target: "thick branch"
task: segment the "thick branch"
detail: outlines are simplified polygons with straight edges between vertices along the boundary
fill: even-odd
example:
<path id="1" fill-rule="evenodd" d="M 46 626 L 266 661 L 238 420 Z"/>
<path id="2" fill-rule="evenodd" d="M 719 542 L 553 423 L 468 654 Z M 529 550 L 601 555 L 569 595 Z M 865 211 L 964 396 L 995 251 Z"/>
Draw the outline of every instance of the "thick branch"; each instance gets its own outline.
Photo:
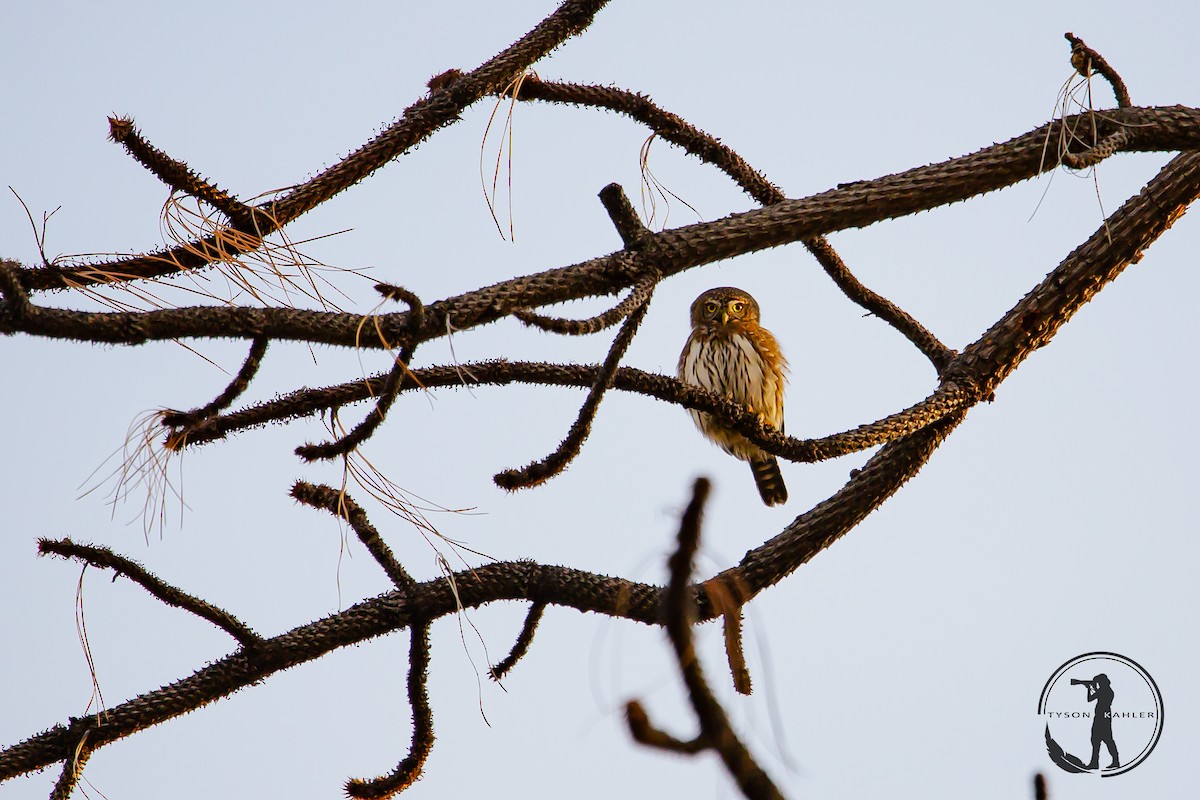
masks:
<path id="1" fill-rule="evenodd" d="M 631 367 L 620 367 L 613 377 L 612 388 L 632 392 L 716 415 L 734 429 L 773 454 L 795 462 L 812 463 L 850 454 L 900 438 L 976 401 L 979 397 L 963 386 L 951 383 L 939 387 L 931 396 L 910 407 L 878 421 L 819 439 L 797 439 L 763 426 L 757 415 L 740 405 L 705 390 L 681 382 L 672 377 L 647 372 Z M 373 377 L 322 389 L 304 389 L 287 396 L 202 422 L 188 432 L 188 445 L 198 445 L 218 440 L 231 433 L 278 420 L 300 418 L 370 398 L 378 391 L 384 376 Z M 463 386 L 468 374 L 471 386 L 521 384 L 586 387 L 595 385 L 600 368 L 593 365 L 564 365 L 535 362 L 487 361 L 412 370 L 400 391 Z"/>
<path id="2" fill-rule="evenodd" d="M 647 125 L 658 135 L 696 157 L 722 170 L 753 198 L 763 205 L 772 205 L 786 201 L 786 196 L 731 148 L 677 116 L 660 108 L 644 96 L 617 88 L 546 82 L 528 74 L 520 87 L 519 100 L 534 99 L 605 108 L 625 114 Z M 854 302 L 899 330 L 931 360 L 940 374 L 954 353 L 922 325 L 892 302 L 870 290 L 855 277 L 824 236 L 813 236 L 803 242 L 840 289 Z"/>
<path id="3" fill-rule="evenodd" d="M 608 0 L 568 0 L 517 42 L 471 72 L 458 74 L 406 109 L 402 118 L 349 156 L 280 198 L 256 207 L 271 222 L 269 229 L 237 229 L 250 236 L 264 237 L 360 181 L 444 127 L 458 120 L 467 107 L 499 90 L 569 38 L 584 31 Z M 205 265 L 206 261 L 199 253 L 213 252 L 217 241 L 211 237 L 161 252 L 106 263 L 74 267 L 49 266 L 25 271 L 20 278 L 28 291 L 69 287 L 74 283 L 151 278 Z"/>
<path id="4" fill-rule="evenodd" d="M 90 746 L 97 748 L 202 706 L 262 680 L 279 671 L 319 658 L 332 651 L 411 626 L 418 620 L 407 594 L 397 591 L 366 600 L 333 615 L 264 641 L 258 649 L 231 654 L 176 682 L 106 710 L 102 719 L 91 716 L 60 725 L 0 752 L 0 781 L 70 758 L 81 730 L 91 726 Z M 658 588 L 562 567 L 543 567 L 527 561 L 493 563 L 417 584 L 412 596 L 420 596 L 419 621 L 426 622 L 498 600 L 538 601 L 609 613 L 648 623 L 656 621 Z"/>
<path id="5" fill-rule="evenodd" d="M 1095 126 L 1099 140 L 1125 126 L 1133 132 L 1122 152 L 1200 149 L 1200 109 L 1172 107 L 1131 109 L 1067 118 L 971 155 L 873 180 L 849 184 L 817 195 L 651 235 L 644 253 L 622 251 L 580 263 L 506 281 L 429 305 L 417 343 L 499 320 L 516 310 L 617 292 L 634 284 L 654 266 L 666 277 L 698 266 L 848 228 L 859 227 L 952 203 L 1007 186 L 1055 167 L 1042 158 L 1044 141 L 1066 124 L 1079 135 Z M 199 307 L 140 312 L 93 313 L 34 306 L 22 320 L 0 319 L 0 333 L 19 331 L 51 338 L 130 344 L 177 338 L 252 338 L 258 335 L 349 347 L 380 348 L 401 339 L 411 321 L 408 312 L 369 318 L 362 315 L 275 308 Z"/>
<path id="6" fill-rule="evenodd" d="M 976 342 L 965 349 L 946 372 L 946 378 L 975 387 L 978 397 L 986 397 L 1033 351 L 1045 345 L 1072 315 L 1131 263 L 1140 259 L 1145 247 L 1161 236 L 1200 194 L 1200 154 L 1186 154 L 1175 157 L 1139 193 L 1120 207 L 1086 242 L 1070 254 L 1054 271 Z M 938 445 L 962 419 L 966 411 L 960 411 L 884 448 L 840 491 L 794 521 L 783 532 L 746 555 L 737 567 L 716 576 L 735 587 L 747 587 L 752 594 L 781 580 L 857 524 L 919 470 Z"/>

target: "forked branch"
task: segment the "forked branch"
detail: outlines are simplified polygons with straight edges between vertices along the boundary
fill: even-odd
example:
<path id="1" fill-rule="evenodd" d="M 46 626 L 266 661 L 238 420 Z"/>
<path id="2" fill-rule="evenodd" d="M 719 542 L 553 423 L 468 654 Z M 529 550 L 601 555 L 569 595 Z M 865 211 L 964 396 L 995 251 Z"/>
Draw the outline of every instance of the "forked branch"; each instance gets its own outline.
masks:
<path id="1" fill-rule="evenodd" d="M 225 410 L 240 396 L 244 393 L 258 371 L 269 344 L 269 339 L 261 336 L 253 338 L 250 350 L 236 376 L 219 395 L 206 405 L 188 412 L 171 411 L 162 415 L 161 422 L 163 426 L 176 429 L 173 433 L 170 444 L 176 444 L 170 449 L 176 449 L 183 446 L 190 428 L 202 420 L 207 419 Z"/>
<path id="2" fill-rule="evenodd" d="M 699 545 L 702 511 L 710 489 L 709 481 L 702 478 L 695 482 L 692 498 L 682 517 L 676 550 L 669 560 L 669 578 L 664 602 L 665 626 L 692 707 L 700 724 L 700 734 L 691 741 L 678 740 L 660 731 L 649 721 L 640 705 L 635 702 L 627 706 L 626 712 L 632 734 L 644 743 L 690 755 L 706 749 L 715 750 L 745 797 L 755 800 L 782 800 L 782 794 L 735 733 L 724 710 L 709 687 L 694 647 L 691 630 L 695 616 L 694 597 L 690 584 L 694 558 Z"/>
<path id="3" fill-rule="evenodd" d="M 636 300 L 611 346 L 604 362 L 599 369 L 576 419 L 563 442 L 552 454 L 521 469 L 504 471 L 493 477 L 498 486 L 511 490 L 535 486 L 560 473 L 578 454 L 589 433 L 603 395 L 612 385 L 621 360 L 631 343 L 647 311 L 654 289 L 661 277 L 656 269 L 650 268 L 646 276 L 639 280 L 629 298 L 616 309 L 620 309 L 632 299 Z M 648 239 L 648 232 L 638 219 L 622 189 L 617 184 L 611 184 L 599 193 L 603 203 L 627 248 L 636 252 L 643 249 Z"/>
<path id="4" fill-rule="evenodd" d="M 234 241 L 230 255 L 236 255 L 239 247 L 256 247 L 255 240 L 260 240 L 352 186 L 403 153 L 408 152 L 438 130 L 458 120 L 465 109 L 482 98 L 494 94 L 566 40 L 584 31 L 608 0 L 567 0 L 522 38 L 473 71 L 456 73 L 454 80 L 436 85 L 428 96 L 410 105 L 399 120 L 341 161 L 286 194 L 255 208 L 269 221 L 269 226 L 244 229 L 235 224 L 234 229 L 247 235 Z M 20 272 L 21 284 L 29 291 L 65 288 L 81 283 L 139 280 L 173 274 L 182 270 L 203 267 L 208 263 L 202 254 L 215 252 L 217 242 L 211 237 L 160 252 L 77 267 L 48 266 Z"/>
<path id="5" fill-rule="evenodd" d="M 345 456 L 371 437 L 383 422 L 396 399 L 406 376 L 410 374 L 409 366 L 417 344 L 417 334 L 424 321 L 425 307 L 417 295 L 400 287 L 380 283 L 376 288 L 388 299 L 401 300 L 410 306 L 409 319 L 409 329 L 391 368 L 383 382 L 374 410 L 347 434 L 331 442 L 319 444 L 307 444 L 297 448 L 296 453 L 307 461 L 325 460 Z"/>
<path id="6" fill-rule="evenodd" d="M 343 455 L 372 433 L 400 393 L 414 388 L 461 385 L 465 373 L 479 383 L 587 386 L 589 393 L 566 440 L 553 456 L 510 474 L 512 485 L 528 485 L 561 470 L 579 451 L 605 390 L 616 387 L 715 414 L 767 451 L 797 461 L 815 461 L 882 446 L 841 489 L 704 584 L 689 584 L 707 483 L 698 483 L 683 521 L 668 588 L 528 561 L 496 561 L 420 583 L 407 574 L 357 504 L 330 487 L 296 483 L 294 497 L 345 518 L 398 589 L 266 640 L 227 613 L 162 582 L 134 562 L 103 548 L 43 540 L 42 550 L 119 571 L 163 601 L 192 612 L 231 633 L 240 649 L 167 686 L 144 693 L 99 715 L 70 720 L 0 752 L 0 780 L 63 762 L 56 794 L 68 795 L 87 756 L 97 748 L 215 701 L 279 672 L 338 649 L 406 628 L 410 631 L 408 693 L 415 723 L 409 754 L 388 777 L 347 784 L 354 797 L 386 797 L 416 780 L 433 743 L 433 728 L 427 693 L 430 624 L 438 618 L 498 601 L 529 603 L 528 618 L 511 654 L 492 671 L 498 677 L 526 652 L 545 607 L 552 605 L 666 626 L 702 731 L 687 742 L 656 729 L 637 703 L 627 708 L 631 730 L 640 741 L 684 753 L 715 747 L 748 797 L 777 797 L 777 791 L 737 739 L 705 681 L 691 641 L 691 624 L 724 616 L 731 671 L 748 691 L 739 624 L 743 605 L 789 575 L 849 531 L 918 472 L 949 433 L 1033 351 L 1045 345 L 1071 316 L 1168 229 L 1200 192 L 1200 109 L 1132 107 L 1117 73 L 1083 43 L 1070 36 L 1083 75 L 1096 68 L 1113 84 L 1120 109 L 1066 118 L 971 155 L 791 201 L 729 148 L 641 97 L 624 91 L 524 80 L 518 96 L 618 109 L 733 177 L 766 208 L 657 233 L 646 231 L 622 197 L 611 192 L 606 202 L 624 249 L 584 262 L 515 278 L 426 305 L 409 292 L 383 284 L 379 291 L 410 306 L 406 313 L 352 314 L 282 308 L 200 307 L 141 312 L 92 313 L 32 304 L 29 294 L 94 281 L 139 281 L 206 265 L 204 243 L 85 267 L 0 265 L 0 332 L 127 344 L 186 337 L 251 339 L 254 345 L 238 376 L 213 404 L 163 419 L 190 445 L 215 440 L 230 432 L 374 398 L 377 406 L 351 435 L 304 451 L 305 456 Z M 848 296 L 905 334 L 936 367 L 940 381 L 925 400 L 873 423 L 822 439 L 800 441 L 764 428 L 751 411 L 673 379 L 619 366 L 657 281 L 703 265 L 793 242 L 804 243 Z M 1055 168 L 1041 157 L 1046 139 L 1070 130 L 1064 163 L 1088 164 L 1117 152 L 1185 150 L 978 340 L 957 354 L 903 311 L 858 283 L 824 235 L 925 210 L 997 189 Z M 115 134 L 171 186 L 225 211 L 247 245 L 343 191 L 452 121 L 471 103 L 504 90 L 536 60 L 587 26 L 603 1 L 569 0 L 517 43 L 473 72 L 447 71 L 430 83 L 430 94 L 407 109 L 399 121 L 347 158 L 281 198 L 250 209 L 138 138 L 130 123 L 117 122 Z M 561 365 L 502 361 L 409 370 L 413 347 L 510 316 L 568 333 L 624 320 L 603 365 Z M 390 350 L 400 344 L 400 356 L 387 374 L 315 390 L 302 390 L 232 413 L 220 413 L 246 388 L 270 339 Z M 570 300 L 614 295 L 630 289 L 629 296 L 608 313 L 572 325 L 526 311 Z"/>
<path id="7" fill-rule="evenodd" d="M 661 108 L 642 95 L 614 87 L 572 84 L 545 81 L 529 73 L 520 84 L 517 100 L 537 100 L 608 109 L 628 116 L 646 125 L 658 136 L 727 174 L 748 194 L 762 205 L 783 203 L 787 196 L 731 148 L 678 116 Z M 804 244 L 847 297 L 900 331 L 932 361 L 939 374 L 954 354 L 913 317 L 885 298 L 870 290 L 855 277 L 824 236 L 813 236 L 803 240 Z"/>

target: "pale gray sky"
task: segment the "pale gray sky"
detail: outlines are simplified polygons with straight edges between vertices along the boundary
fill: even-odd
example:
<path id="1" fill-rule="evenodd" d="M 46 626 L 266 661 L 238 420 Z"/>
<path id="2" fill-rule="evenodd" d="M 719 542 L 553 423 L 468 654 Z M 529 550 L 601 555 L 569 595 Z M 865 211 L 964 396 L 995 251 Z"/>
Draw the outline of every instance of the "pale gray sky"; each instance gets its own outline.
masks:
<path id="1" fill-rule="evenodd" d="M 1192 351 L 1200 226 L 1189 215 L 973 412 L 915 480 L 852 533 L 751 606 L 748 647 L 758 691 L 746 700 L 728 689 L 716 628 L 701 631 L 710 674 L 750 746 L 789 797 L 1028 797 L 1033 772 L 1047 770 L 1056 800 L 1172 796 L 1191 782 L 1200 708 L 1193 612 L 1197 601 Z M 290 185 L 334 162 L 395 118 L 439 71 L 477 66 L 549 14 L 554 3 L 232 3 L 24 3 L 8 10 L 0 54 L 5 80 L 2 177 L 37 215 L 61 207 L 48 225 L 47 255 L 150 250 L 161 245 L 162 186 L 106 138 L 109 113 L 130 114 L 150 141 L 242 198 Z M 1070 71 L 1065 30 L 1081 35 L 1122 73 L 1137 105 L 1200 104 L 1191 62 L 1200 11 L 1181 0 L 1138 12 L 1118 3 L 925 4 L 614 2 L 589 31 L 536 67 L 542 77 L 634 88 L 722 139 L 794 197 L 970 152 L 1044 124 Z M 162 578 L 231 610 L 264 634 L 276 634 L 388 589 L 386 578 L 356 541 L 344 550 L 337 522 L 286 497 L 295 478 L 337 483 L 337 469 L 300 465 L 291 449 L 322 434 L 316 422 L 260 430 L 185 455 L 180 479 L 189 508 L 144 538 L 139 495 L 110 512 L 102 465 L 142 411 L 206 403 L 228 376 L 177 344 L 102 349 L 14 337 L 4 341 L 5 527 L 0 540 L 0 746 L 85 712 L 92 686 L 74 623 L 79 566 L 34 557 L 39 535 L 101 543 L 140 561 Z M 658 581 L 693 477 L 712 476 L 702 571 L 721 570 L 841 485 L 865 454 L 818 466 L 784 464 L 792 501 L 774 510 L 760 505 L 747 469 L 698 437 L 684 411 L 637 396 L 608 395 L 584 452 L 565 474 L 534 490 L 507 496 L 490 475 L 549 453 L 575 418 L 581 391 L 512 387 L 403 397 L 366 454 L 405 490 L 469 514 L 434 514 L 439 530 L 497 558 L 524 558 Z M 434 625 L 430 692 L 438 739 L 422 780 L 406 796 L 736 796 L 713 757 L 689 761 L 634 746 L 619 711 L 629 697 L 643 698 L 657 721 L 682 736 L 695 731 L 660 630 L 551 608 L 530 653 L 500 689 L 481 676 L 515 638 L 525 607 L 504 604 Z M 293 241 L 345 231 L 301 247 L 321 261 L 409 287 L 430 301 L 504 278 L 582 260 L 620 247 L 595 192 L 616 180 L 638 201 L 640 125 L 592 110 L 526 106 L 516 110 L 511 182 L 515 244 L 500 240 L 480 190 L 480 147 L 492 106 L 482 102 L 451 127 L 288 230 Z M 404 633 L 332 655 L 97 752 L 85 770 L 89 797 L 341 797 L 344 779 L 391 771 L 409 746 Z M 831 237 L 860 279 L 906 308 L 955 348 L 974 340 L 1164 164 L 1166 155 L 1123 155 L 1101 165 L 1096 182 L 1065 172 L 950 208 Z M 786 426 L 793 435 L 820 436 L 883 417 L 929 394 L 933 370 L 903 338 L 844 299 L 799 245 L 687 272 L 662 286 L 625 363 L 672 374 L 693 296 L 712 286 L 735 284 L 755 294 L 793 365 Z M 1103 782 L 1058 771 L 1045 756 L 1036 704 L 1044 682 L 1066 659 L 1091 650 L 1115 650 L 1143 664 L 1163 689 L 1167 719 L 1159 749 L 1133 772 Z M 110 707 L 230 653 L 229 637 L 96 570 L 84 577 L 84 608 L 99 684 Z M 424 347 L 419 365 L 498 357 L 595 362 L 611 335 L 566 341 L 507 322 Z M 274 346 L 248 400 L 383 369 L 379 355 Z M 725 177 L 658 142 L 651 151 L 654 174 L 708 220 L 753 206 Z M 402 561 L 421 579 L 438 575 L 433 549 L 405 522 L 374 506 L 369 511 Z M 19 202 L 0 201 L 0 254 L 34 263 L 38 250 Z M 3 786 L 3 798 L 46 797 L 58 767 Z M 188 343 L 232 372 L 245 345 Z M 376 303 L 367 281 L 348 281 L 346 307 L 364 311 Z M 668 226 L 698 219 L 673 201 Z M 1097 81 L 1097 105 L 1112 105 L 1111 92 Z"/>

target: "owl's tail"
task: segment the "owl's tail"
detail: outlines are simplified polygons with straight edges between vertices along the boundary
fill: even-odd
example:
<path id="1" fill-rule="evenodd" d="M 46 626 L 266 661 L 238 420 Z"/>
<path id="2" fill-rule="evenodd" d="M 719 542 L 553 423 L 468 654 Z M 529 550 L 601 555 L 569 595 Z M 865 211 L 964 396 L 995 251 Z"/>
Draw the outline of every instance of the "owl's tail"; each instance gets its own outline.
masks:
<path id="1" fill-rule="evenodd" d="M 749 462 L 760 496 L 766 505 L 773 506 L 785 503 L 787 499 L 787 492 L 777 459 L 773 456 L 766 456 L 765 458 L 752 460 Z"/>

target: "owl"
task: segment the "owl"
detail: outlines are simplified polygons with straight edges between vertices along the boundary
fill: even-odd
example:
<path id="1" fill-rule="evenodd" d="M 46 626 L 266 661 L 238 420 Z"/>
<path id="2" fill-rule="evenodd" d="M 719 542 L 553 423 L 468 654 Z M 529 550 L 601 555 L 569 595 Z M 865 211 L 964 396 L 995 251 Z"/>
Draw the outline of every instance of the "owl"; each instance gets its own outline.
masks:
<path id="1" fill-rule="evenodd" d="M 784 426 L 783 399 L 787 363 L 773 335 L 759 324 L 759 306 L 751 295 L 737 288 L 721 287 L 705 291 L 692 303 L 690 311 L 692 330 L 679 358 L 678 377 L 682 382 L 698 386 L 746 406 L 758 415 L 763 422 L 782 431 Z M 749 463 L 762 500 L 770 506 L 786 503 L 787 492 L 776 458 L 704 412 L 689 410 L 695 424 L 705 436 L 728 453 Z"/>

